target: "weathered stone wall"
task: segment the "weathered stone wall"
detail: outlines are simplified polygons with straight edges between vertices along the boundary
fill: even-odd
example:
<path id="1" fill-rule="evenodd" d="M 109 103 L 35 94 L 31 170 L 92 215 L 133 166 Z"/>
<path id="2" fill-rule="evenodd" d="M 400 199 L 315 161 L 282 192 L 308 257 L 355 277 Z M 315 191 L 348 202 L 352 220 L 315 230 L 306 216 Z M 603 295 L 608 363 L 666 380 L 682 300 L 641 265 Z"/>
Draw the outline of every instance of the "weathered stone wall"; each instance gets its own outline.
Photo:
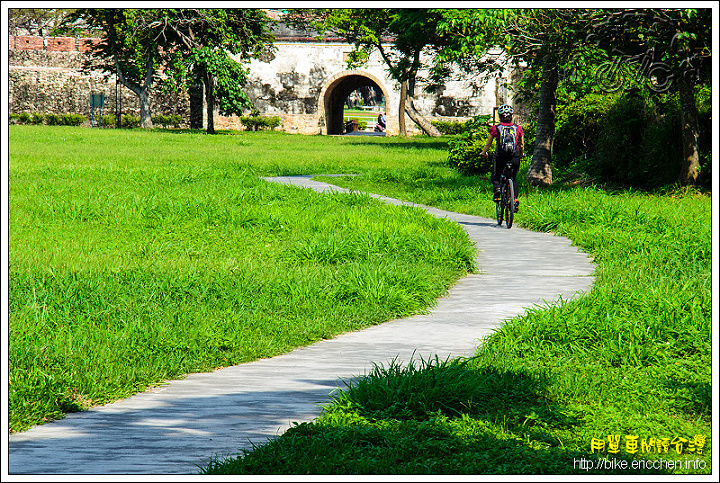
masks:
<path id="1" fill-rule="evenodd" d="M 87 48 L 83 38 L 56 37 L 10 36 L 8 60 L 9 109 L 15 113 L 50 113 L 61 114 L 68 113 L 85 115 L 90 120 L 92 115 L 91 94 L 105 94 L 105 104 L 102 110 L 102 115 L 118 113 L 125 114 L 139 116 L 139 104 L 136 94 L 120 84 L 116 84 L 115 75 L 105 79 L 99 71 L 88 74 L 82 73 L 82 65 L 87 56 Z M 179 114 L 185 121 L 189 122 L 190 103 L 187 93 L 173 93 L 165 96 L 153 93 L 151 97 L 151 111 L 153 115 Z M 96 108 L 95 117 L 100 113 Z M 100 39 L 90 39 L 96 43 Z"/>
<path id="2" fill-rule="evenodd" d="M 249 63 L 250 73 L 245 89 L 257 109 L 264 115 L 281 117 L 283 130 L 294 133 L 313 134 L 328 133 L 328 103 L 337 103 L 338 92 L 353 84 L 344 80 L 370 82 L 384 92 L 389 134 L 397 134 L 400 85 L 390 78 L 378 53 L 372 54 L 367 64 L 354 70 L 348 70 L 346 60 L 353 47 L 336 39 L 317 42 L 310 38 L 295 39 L 287 36 L 277 40 L 274 53 Z M 76 113 L 91 117 L 90 97 L 94 93 L 105 94 L 104 114 L 116 114 L 118 105 L 122 114 L 140 115 L 138 99 L 130 90 L 116 83 L 114 75 L 104 79 L 99 72 L 84 74 L 81 67 L 88 54 L 84 38 L 11 36 L 9 44 L 9 104 L 11 112 Z M 467 78 L 458 72 L 453 73 L 439 92 L 428 94 L 420 82 L 416 87 L 414 105 L 421 114 L 432 120 L 464 120 L 471 116 L 491 113 L 494 106 L 512 100 L 502 82 L 513 77 L 509 70 L 500 78 L 479 81 Z M 191 114 L 199 118 L 199 105 L 191 102 L 187 92 L 162 96 L 156 91 L 151 94 L 151 114 L 179 114 L 184 120 L 183 127 L 189 127 Z M 215 129 L 243 129 L 237 116 L 225 117 L 215 113 Z M 406 116 L 408 133 L 419 132 L 419 128 Z M 203 127 L 206 115 L 203 107 Z"/>
<path id="3" fill-rule="evenodd" d="M 351 45 L 338 42 L 320 42 L 299 41 L 295 42 L 277 42 L 274 54 L 267 58 L 249 62 L 250 76 L 245 90 L 261 112 L 282 117 L 286 131 L 310 134 L 322 133 L 324 125 L 322 106 L 324 97 L 333 81 L 344 75 L 361 74 L 373 79 L 386 95 L 386 106 L 389 134 L 397 133 L 400 85 L 388 76 L 385 66 L 378 52 L 374 52 L 365 65 L 352 71 L 348 70 L 345 59 L 352 49 Z M 418 83 L 415 90 L 415 107 L 423 115 L 432 120 L 464 120 L 474 115 L 489 114 L 498 103 L 510 101 L 507 91 L 496 79 L 474 81 L 455 71 L 440 91 L 433 94 L 424 92 L 424 84 Z M 407 128 L 410 133 L 419 132 L 419 128 L 406 116 Z M 510 78 L 510 72 L 505 72 L 501 81 Z M 428 72 L 421 72 L 419 77 L 425 77 Z"/>

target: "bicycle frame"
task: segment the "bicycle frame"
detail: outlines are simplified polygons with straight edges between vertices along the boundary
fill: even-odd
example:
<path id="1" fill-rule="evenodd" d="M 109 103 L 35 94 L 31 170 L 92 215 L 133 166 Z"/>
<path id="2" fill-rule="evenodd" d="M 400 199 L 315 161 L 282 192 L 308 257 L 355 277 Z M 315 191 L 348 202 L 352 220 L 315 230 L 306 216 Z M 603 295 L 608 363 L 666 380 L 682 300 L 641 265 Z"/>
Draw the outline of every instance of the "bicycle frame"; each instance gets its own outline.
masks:
<path id="1" fill-rule="evenodd" d="M 500 199 L 496 204 L 496 211 L 497 221 L 500 226 L 505 219 L 508 230 L 512 227 L 514 216 L 514 200 L 516 196 L 513 187 L 513 178 L 511 174 L 513 167 L 511 163 L 506 163 L 500 177 L 500 189 L 501 195 Z"/>

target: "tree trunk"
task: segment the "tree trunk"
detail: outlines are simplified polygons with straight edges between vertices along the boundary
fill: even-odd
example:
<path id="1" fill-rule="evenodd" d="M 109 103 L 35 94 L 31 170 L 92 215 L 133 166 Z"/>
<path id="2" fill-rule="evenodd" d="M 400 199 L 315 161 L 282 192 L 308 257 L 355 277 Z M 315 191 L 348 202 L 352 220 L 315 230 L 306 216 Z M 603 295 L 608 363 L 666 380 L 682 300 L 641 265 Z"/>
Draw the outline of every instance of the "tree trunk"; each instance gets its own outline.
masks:
<path id="1" fill-rule="evenodd" d="M 201 80 L 192 84 L 188 90 L 190 105 L 190 129 L 202 129 L 203 125 L 204 91 L 204 85 Z"/>
<path id="2" fill-rule="evenodd" d="M 140 125 L 142 128 L 151 129 L 153 126 L 151 116 L 151 112 L 149 94 L 148 89 L 142 88 L 139 94 L 140 110 Z"/>
<path id="3" fill-rule="evenodd" d="M 408 96 L 406 100 L 405 110 L 409 117 L 424 131 L 426 135 L 433 137 L 437 137 L 442 136 L 438 129 L 434 126 L 422 116 L 418 113 L 413 104 L 413 98 Z"/>
<path id="4" fill-rule="evenodd" d="M 207 134 L 215 134 L 214 123 L 214 107 L 213 84 L 213 78 L 211 74 L 205 72 L 203 76 L 205 87 L 206 104 L 207 112 L 207 128 L 206 130 Z"/>
<path id="5" fill-rule="evenodd" d="M 147 79 L 152 79 L 152 71 L 150 71 L 149 76 L 146 76 L 146 82 L 142 87 L 139 85 L 127 79 L 121 69 L 119 62 L 115 58 L 116 72 L 121 83 L 138 96 L 140 107 L 140 123 L 143 128 L 152 128 L 151 111 L 149 97 L 149 87 Z"/>
<path id="6" fill-rule="evenodd" d="M 151 116 L 150 97 L 150 89 L 152 85 L 153 73 L 153 61 L 152 56 L 148 55 L 146 62 L 145 80 L 139 94 L 140 106 L 140 124 L 142 128 L 149 129 L 153 127 Z"/>
<path id="7" fill-rule="evenodd" d="M 407 81 L 403 81 L 401 84 L 401 89 L 398 114 L 399 130 L 399 136 L 407 136 L 407 133 L 405 121 L 405 112 L 407 93 Z"/>
<path id="8" fill-rule="evenodd" d="M 697 180 L 700 170 L 698 144 L 698 116 L 693 87 L 693 83 L 682 74 L 678 76 L 679 80 L 679 93 L 681 109 L 683 156 L 682 166 L 678 178 L 678 182 L 683 185 L 687 185 L 694 184 Z"/>
<path id="9" fill-rule="evenodd" d="M 558 71 L 557 58 L 547 57 L 544 61 L 539 103 L 535 145 L 531 164 L 526 175 L 526 179 L 531 185 L 542 186 L 548 186 L 552 184 L 552 151 L 555 127 L 556 91 L 558 83 Z"/>

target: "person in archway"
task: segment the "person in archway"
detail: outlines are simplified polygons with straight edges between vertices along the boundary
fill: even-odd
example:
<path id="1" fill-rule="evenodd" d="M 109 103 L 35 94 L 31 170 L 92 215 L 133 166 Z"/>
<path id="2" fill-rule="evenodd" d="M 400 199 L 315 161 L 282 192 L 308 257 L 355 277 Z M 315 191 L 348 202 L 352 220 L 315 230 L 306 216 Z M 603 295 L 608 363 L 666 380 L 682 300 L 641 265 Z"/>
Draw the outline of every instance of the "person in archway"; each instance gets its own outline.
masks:
<path id="1" fill-rule="evenodd" d="M 381 132 L 385 132 L 386 130 L 386 114 L 385 112 L 381 112 L 378 116 L 376 130 Z"/>

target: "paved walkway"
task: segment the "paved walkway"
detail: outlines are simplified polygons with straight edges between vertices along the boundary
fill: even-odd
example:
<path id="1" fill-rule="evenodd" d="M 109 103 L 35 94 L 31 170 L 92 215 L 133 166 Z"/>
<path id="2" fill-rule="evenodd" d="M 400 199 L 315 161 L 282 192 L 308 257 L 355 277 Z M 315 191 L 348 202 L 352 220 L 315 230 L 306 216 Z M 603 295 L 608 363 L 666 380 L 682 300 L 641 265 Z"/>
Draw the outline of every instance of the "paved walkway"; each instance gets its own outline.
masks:
<path id="1" fill-rule="evenodd" d="M 330 391 L 342 385 L 340 379 L 368 373 L 374 363 L 386 363 L 395 357 L 406 362 L 413 356 L 426 358 L 436 353 L 440 358 L 472 355 L 479 339 L 495 330 L 504 319 L 522 312 L 525 308 L 562 298 L 566 300 L 591 287 L 593 266 L 587 255 L 580 252 L 564 238 L 524 230 L 516 226 L 509 230 L 493 220 L 423 207 L 435 216 L 448 218 L 462 224 L 479 249 L 477 263 L 482 272 L 465 277 L 442 298 L 430 314 L 396 320 L 299 349 L 285 355 L 231 367 L 209 373 L 198 373 L 117 402 L 83 412 L 70 414 L 63 420 L 39 426 L 9 437 L 9 474 L 193 474 L 212 457 L 228 456 L 281 433 L 295 421 L 311 420 L 320 413 L 318 403 L 327 402 Z M 267 180 L 304 186 L 318 190 L 341 189 L 303 177 L 282 177 Z M 377 197 L 394 204 L 404 204 L 390 198 Z M 508 258 L 508 248 L 512 246 L 515 254 Z"/>

